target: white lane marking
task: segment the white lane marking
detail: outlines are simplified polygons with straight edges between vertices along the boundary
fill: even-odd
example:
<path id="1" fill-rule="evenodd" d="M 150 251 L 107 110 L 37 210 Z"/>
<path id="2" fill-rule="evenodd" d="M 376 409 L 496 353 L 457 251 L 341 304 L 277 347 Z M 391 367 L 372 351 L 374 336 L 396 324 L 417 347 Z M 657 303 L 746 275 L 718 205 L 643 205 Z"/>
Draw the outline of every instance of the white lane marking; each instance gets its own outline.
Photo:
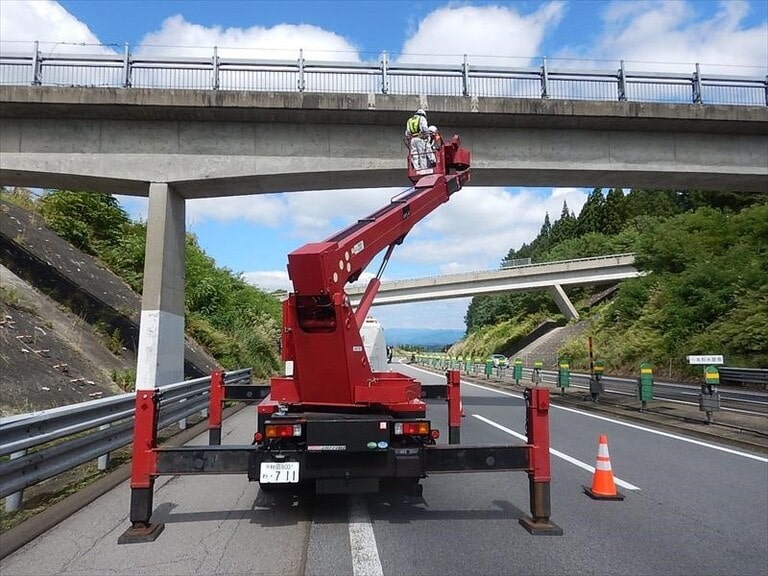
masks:
<path id="1" fill-rule="evenodd" d="M 768 463 L 768 458 L 724 447 L 658 430 L 656 430 L 594 414 L 576 409 L 550 404 L 551 408 L 568 412 L 630 428 L 704 447 L 761 462 Z M 488 391 L 516 398 L 523 398 L 521 394 L 508 392 L 461 380 L 461 383 Z M 410 367 L 428 374 L 435 375 L 434 373 L 418 368 L 411 366 Z"/>
<path id="2" fill-rule="evenodd" d="M 383 576 L 383 571 L 378 553 L 375 537 L 366 503 L 361 495 L 351 495 L 348 500 L 349 518 L 349 534 L 354 576 Z"/>
<path id="3" fill-rule="evenodd" d="M 591 473 L 594 473 L 595 468 L 577 459 L 550 447 L 551 454 Z M 527 442 L 527 437 L 478 414 L 472 414 L 472 416 L 502 431 L 522 440 Z M 617 485 L 629 490 L 640 490 L 640 488 L 628 482 L 622 480 L 614 476 L 614 480 Z"/>

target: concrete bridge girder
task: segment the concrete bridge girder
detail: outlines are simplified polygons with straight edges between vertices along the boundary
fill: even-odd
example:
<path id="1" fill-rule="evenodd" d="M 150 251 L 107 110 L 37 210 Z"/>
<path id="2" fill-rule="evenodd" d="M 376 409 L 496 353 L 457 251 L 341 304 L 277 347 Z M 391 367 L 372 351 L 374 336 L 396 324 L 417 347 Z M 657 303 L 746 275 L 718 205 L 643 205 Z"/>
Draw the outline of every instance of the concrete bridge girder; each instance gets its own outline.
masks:
<path id="1" fill-rule="evenodd" d="M 209 91 L 131 90 L 0 86 L 0 184 L 61 187 L 146 196 L 149 182 L 169 182 L 182 197 L 192 198 L 315 189 L 404 186 L 402 131 L 404 119 L 420 101 L 415 97 L 342 95 L 324 94 L 308 95 L 247 93 L 221 94 L 212 100 Z M 473 186 L 580 186 L 719 189 L 765 191 L 768 187 L 768 107 L 695 106 L 621 102 L 538 101 L 483 98 L 472 109 L 462 97 L 428 97 L 430 118 L 448 133 L 457 131 L 473 153 Z"/>

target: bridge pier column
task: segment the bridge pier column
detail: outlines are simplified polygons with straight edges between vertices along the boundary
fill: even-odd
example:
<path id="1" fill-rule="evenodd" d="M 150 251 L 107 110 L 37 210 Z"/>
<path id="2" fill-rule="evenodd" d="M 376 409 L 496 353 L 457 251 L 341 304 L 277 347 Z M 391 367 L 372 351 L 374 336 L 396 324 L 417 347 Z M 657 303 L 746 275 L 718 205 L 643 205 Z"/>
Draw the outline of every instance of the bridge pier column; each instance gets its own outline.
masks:
<path id="1" fill-rule="evenodd" d="M 160 405 L 156 389 L 163 385 L 183 381 L 184 371 L 184 296 L 185 264 L 185 200 L 166 183 L 152 183 L 150 187 L 141 318 L 140 325 L 136 385 L 136 410 L 132 461 L 130 518 L 132 525 L 118 540 L 119 544 L 153 541 L 163 529 L 163 525 L 150 523 L 153 508 L 153 494 L 156 471 L 156 439 Z"/>
<path id="2" fill-rule="evenodd" d="M 151 183 L 150 187 L 141 318 L 140 326 L 136 390 L 151 390 L 163 385 L 182 381 L 184 362 L 184 296 L 185 266 L 185 201 L 168 183 Z"/>
<path id="3" fill-rule="evenodd" d="M 567 320 L 575 319 L 579 320 L 579 314 L 570 300 L 564 291 L 561 285 L 557 284 L 554 284 L 547 290 L 550 295 L 555 301 L 561 313 L 565 316 Z"/>

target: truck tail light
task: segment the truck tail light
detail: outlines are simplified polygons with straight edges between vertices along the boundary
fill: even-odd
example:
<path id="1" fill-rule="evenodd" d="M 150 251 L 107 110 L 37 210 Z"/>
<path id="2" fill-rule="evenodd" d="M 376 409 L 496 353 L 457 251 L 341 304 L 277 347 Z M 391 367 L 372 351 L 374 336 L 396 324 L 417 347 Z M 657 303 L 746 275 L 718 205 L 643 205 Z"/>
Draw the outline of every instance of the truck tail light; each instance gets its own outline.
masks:
<path id="1" fill-rule="evenodd" d="M 415 422 L 395 422 L 393 426 L 393 433 L 396 435 L 400 435 L 421 436 L 430 434 L 430 423 L 427 421 L 419 421 Z"/>
<path id="2" fill-rule="evenodd" d="M 265 438 L 274 438 L 297 437 L 301 436 L 302 432 L 302 424 L 267 424 L 265 427 Z"/>

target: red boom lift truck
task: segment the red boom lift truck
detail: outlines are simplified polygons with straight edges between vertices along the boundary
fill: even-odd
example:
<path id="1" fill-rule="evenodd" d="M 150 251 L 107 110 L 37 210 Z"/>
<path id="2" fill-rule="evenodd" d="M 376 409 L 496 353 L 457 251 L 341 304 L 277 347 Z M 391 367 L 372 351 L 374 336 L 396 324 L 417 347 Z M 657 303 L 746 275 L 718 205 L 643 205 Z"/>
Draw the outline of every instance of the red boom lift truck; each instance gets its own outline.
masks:
<path id="1" fill-rule="evenodd" d="M 283 304 L 282 359 L 293 363 L 292 375 L 271 378 L 270 386 L 227 384 L 224 373 L 212 373 L 209 412 L 209 446 L 162 448 L 156 446 L 157 412 L 162 391 L 137 391 L 130 518 L 133 525 L 118 540 L 122 543 L 154 541 L 163 526 L 151 523 L 154 478 L 160 475 L 245 473 L 264 490 L 294 484 L 311 485 L 317 493 L 369 493 L 393 487 L 412 495 L 421 495 L 420 480 L 428 474 L 476 471 L 521 470 L 529 475 L 531 517 L 521 519 L 521 524 L 533 534 L 562 534 L 562 530 L 550 521 L 550 473 L 547 389 L 526 390 L 527 445 L 459 445 L 461 412 L 458 371 L 448 371 L 446 385 L 422 386 L 417 380 L 401 373 L 372 371 L 359 331 L 378 291 L 381 275 L 392 253 L 415 224 L 445 202 L 469 180 L 470 154 L 456 136 L 435 153 L 435 167 L 417 170 L 408 158 L 408 175 L 414 186 L 393 198 L 389 204 L 324 241 L 303 246 L 288 255 L 288 269 L 294 290 Z M 221 446 L 221 412 L 224 399 L 257 402 L 258 422 L 251 446 Z M 345 290 L 382 250 L 386 250 L 378 275 L 371 280 L 356 309 L 352 307 Z M 427 397 L 448 399 L 449 444 L 436 444 L 439 433 L 427 416 Z"/>

